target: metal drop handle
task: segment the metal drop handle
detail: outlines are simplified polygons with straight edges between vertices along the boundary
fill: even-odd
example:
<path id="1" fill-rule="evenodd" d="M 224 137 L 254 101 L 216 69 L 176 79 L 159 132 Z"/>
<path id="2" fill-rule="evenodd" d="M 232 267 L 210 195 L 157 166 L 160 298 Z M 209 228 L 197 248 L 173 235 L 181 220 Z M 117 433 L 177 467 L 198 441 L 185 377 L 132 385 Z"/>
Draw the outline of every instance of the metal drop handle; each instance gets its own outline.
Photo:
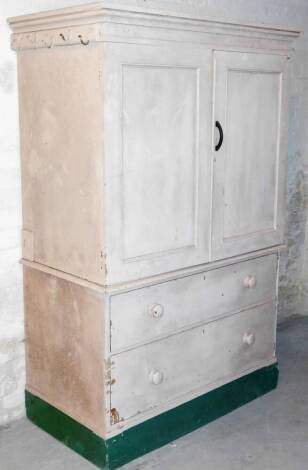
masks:
<path id="1" fill-rule="evenodd" d="M 224 136 L 222 127 L 219 121 L 216 121 L 215 124 L 219 132 L 219 140 L 216 146 L 215 147 L 215 151 L 218 151 L 221 147 L 223 142 Z"/>

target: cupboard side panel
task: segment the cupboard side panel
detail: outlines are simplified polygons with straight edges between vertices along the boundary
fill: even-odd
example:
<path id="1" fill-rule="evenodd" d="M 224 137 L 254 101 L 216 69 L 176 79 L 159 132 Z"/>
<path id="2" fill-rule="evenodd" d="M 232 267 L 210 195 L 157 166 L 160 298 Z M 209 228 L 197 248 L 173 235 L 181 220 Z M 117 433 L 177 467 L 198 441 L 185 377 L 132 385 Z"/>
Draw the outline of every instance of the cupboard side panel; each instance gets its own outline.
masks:
<path id="1" fill-rule="evenodd" d="M 104 364 L 103 360 L 104 348 L 104 299 L 102 294 L 34 269 L 24 267 L 25 324 L 26 330 L 26 352 L 27 390 L 38 396 L 84 425 L 99 435 L 103 435 L 105 427 L 104 395 Z"/>
<path id="2" fill-rule="evenodd" d="M 18 52 L 18 59 L 20 99 L 20 118 L 21 136 L 24 248 L 23 257 L 51 267 L 101 284 L 104 278 L 103 253 L 103 205 L 102 182 L 103 177 L 102 150 L 102 131 L 101 52 L 101 46 L 72 46 Z"/>

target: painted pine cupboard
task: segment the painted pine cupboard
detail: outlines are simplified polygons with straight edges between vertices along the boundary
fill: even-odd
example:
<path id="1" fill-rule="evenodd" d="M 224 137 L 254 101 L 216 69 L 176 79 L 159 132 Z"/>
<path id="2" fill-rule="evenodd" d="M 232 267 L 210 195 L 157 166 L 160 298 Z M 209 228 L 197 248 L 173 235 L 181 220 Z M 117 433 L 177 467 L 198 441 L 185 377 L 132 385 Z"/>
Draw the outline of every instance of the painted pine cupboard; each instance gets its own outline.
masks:
<path id="1" fill-rule="evenodd" d="M 289 60 L 292 42 L 300 32 L 286 28 L 242 24 L 104 2 L 11 18 L 12 46 L 17 52 L 19 89 L 23 212 L 23 253 L 27 367 L 26 406 L 29 419 L 102 468 L 115 468 L 198 427 L 275 388 L 279 374 L 275 352 L 278 259 L 283 242 Z"/>

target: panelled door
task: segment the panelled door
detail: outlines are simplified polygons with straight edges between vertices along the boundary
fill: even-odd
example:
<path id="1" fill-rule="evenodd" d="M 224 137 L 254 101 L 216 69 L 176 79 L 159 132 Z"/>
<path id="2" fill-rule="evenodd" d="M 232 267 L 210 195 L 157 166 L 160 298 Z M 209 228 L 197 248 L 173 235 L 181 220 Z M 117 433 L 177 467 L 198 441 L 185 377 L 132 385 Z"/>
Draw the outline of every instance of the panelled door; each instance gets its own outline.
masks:
<path id="1" fill-rule="evenodd" d="M 211 181 L 212 123 L 212 51 L 197 45 L 193 48 L 182 46 L 161 46 L 109 43 L 104 46 L 104 132 L 105 188 L 107 218 L 106 229 L 107 267 L 107 282 L 111 283 L 148 276 L 209 261 Z"/>
<path id="2" fill-rule="evenodd" d="M 283 232 L 286 141 L 286 96 L 287 60 L 285 56 L 251 53 L 214 51 L 214 124 L 216 128 L 214 159 L 212 250 L 212 259 L 219 259 L 279 244 L 283 241 Z"/>

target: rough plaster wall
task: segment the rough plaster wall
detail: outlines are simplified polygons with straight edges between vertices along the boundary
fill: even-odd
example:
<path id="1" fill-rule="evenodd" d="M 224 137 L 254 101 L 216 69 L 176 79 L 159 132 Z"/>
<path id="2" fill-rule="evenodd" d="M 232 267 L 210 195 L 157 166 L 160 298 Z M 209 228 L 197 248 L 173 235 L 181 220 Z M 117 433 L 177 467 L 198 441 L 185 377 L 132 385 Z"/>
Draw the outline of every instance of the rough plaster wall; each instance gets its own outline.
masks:
<path id="1" fill-rule="evenodd" d="M 287 217 L 286 232 L 287 250 L 282 256 L 281 260 L 279 294 L 279 313 L 280 319 L 298 314 L 308 314 L 308 289 L 306 285 L 308 280 L 307 254 L 308 246 L 308 223 L 307 219 L 308 199 L 308 59 L 307 42 L 302 50 L 296 50 L 293 61 L 290 104 L 290 118 L 288 148 L 288 170 L 287 193 Z"/>
<path id="2" fill-rule="evenodd" d="M 9 40 L 4 15 L 1 13 L 0 24 L 0 111 L 0 264 L 0 425 L 20 416 L 23 412 L 24 362 L 22 303 L 22 284 L 21 269 L 18 263 L 20 252 L 20 171 L 18 153 L 18 125 L 15 58 L 9 47 Z"/>
<path id="3" fill-rule="evenodd" d="M 22 289 L 21 271 L 18 261 L 20 254 L 20 232 L 21 218 L 18 134 L 17 91 L 16 82 L 16 58 L 9 45 L 9 31 L 5 21 L 7 17 L 48 9 L 58 8 L 83 2 L 76 0 L 10 0 L 10 2 L 2 1 L 0 5 L 0 193 L 0 426 L 23 415 L 24 363 Z M 307 216 L 308 198 L 308 71 L 307 49 L 308 23 L 308 4 L 306 0 L 121 0 L 121 3 L 143 6 L 147 5 L 169 10 L 176 8 L 180 11 L 258 23 L 278 24 L 299 27 L 306 30 L 301 39 L 297 41 L 293 67 L 289 148 L 287 248 L 281 263 L 280 302 L 280 318 L 297 313 L 307 313 L 308 289 L 306 285 L 308 278 L 308 244 L 305 239 L 308 228 Z"/>

